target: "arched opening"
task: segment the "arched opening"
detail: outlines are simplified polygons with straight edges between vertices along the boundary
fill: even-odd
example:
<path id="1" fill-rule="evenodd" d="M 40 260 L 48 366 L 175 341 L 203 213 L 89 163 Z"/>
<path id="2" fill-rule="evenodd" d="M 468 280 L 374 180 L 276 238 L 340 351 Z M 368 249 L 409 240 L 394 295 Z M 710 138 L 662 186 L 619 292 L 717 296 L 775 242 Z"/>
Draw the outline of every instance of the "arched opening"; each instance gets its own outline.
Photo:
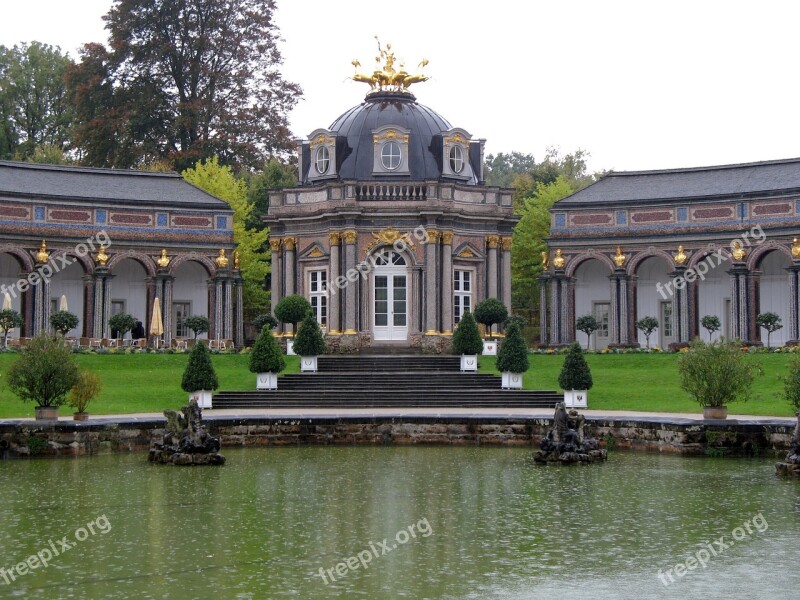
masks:
<path id="1" fill-rule="evenodd" d="M 185 326 L 185 319 L 190 316 L 200 316 L 209 317 L 208 304 L 208 287 L 207 282 L 209 275 L 204 266 L 196 261 L 190 260 L 178 266 L 174 274 L 172 309 L 172 337 L 193 337 L 194 333 Z M 197 336 L 202 339 L 208 338 L 206 333 Z"/>
<path id="2" fill-rule="evenodd" d="M 145 330 L 149 330 L 149 324 L 146 317 L 148 313 L 147 300 L 147 271 L 136 259 L 126 258 L 115 265 L 112 273 L 114 277 L 111 284 L 111 316 L 123 312 L 130 314 L 137 320 L 143 323 Z"/>
<path id="3" fill-rule="evenodd" d="M 791 311 L 790 302 L 790 281 L 788 273 L 785 269 L 791 265 L 789 258 L 780 251 L 769 251 L 761 260 L 759 268 L 761 272 L 759 287 L 760 291 L 759 313 L 773 312 L 780 316 L 783 327 L 769 335 L 770 346 L 783 346 L 790 337 L 789 316 Z M 766 344 L 767 340 L 767 333 L 765 329 L 760 329 L 761 340 Z"/>
<path id="4" fill-rule="evenodd" d="M 609 277 L 611 273 L 608 267 L 596 259 L 587 259 L 578 266 L 575 272 L 575 316 L 576 320 L 582 316 L 592 314 L 601 326 L 592 336 L 590 346 L 596 350 L 607 347 L 610 342 L 611 298 L 611 291 Z M 576 339 L 585 344 L 584 334 L 576 331 Z"/>
<path id="5" fill-rule="evenodd" d="M 659 327 L 650 338 L 650 346 L 657 345 L 664 349 L 677 340 L 674 297 L 674 288 L 668 285 L 670 281 L 669 273 L 672 269 L 672 265 L 668 264 L 662 257 L 650 256 L 638 264 L 636 271 L 637 278 L 636 287 L 636 320 L 649 316 L 658 320 Z M 645 347 L 647 342 L 646 336 L 637 328 L 637 340 L 641 347 Z"/>
<path id="6" fill-rule="evenodd" d="M 16 286 L 23 268 L 17 258 L 13 254 L 3 253 L 0 256 L 0 303 L 5 302 L 5 294 L 7 293 L 10 298 L 11 304 L 11 308 L 24 317 L 24 308 L 23 295 Z M 21 333 L 19 328 L 11 329 L 8 334 L 9 338 L 19 338 Z"/>
<path id="7" fill-rule="evenodd" d="M 732 330 L 731 323 L 731 307 L 730 276 L 728 272 L 732 266 L 729 257 L 720 262 L 720 256 L 713 252 L 701 260 L 692 268 L 698 275 L 695 285 L 697 292 L 697 319 L 698 331 L 702 339 L 709 340 L 709 332 L 702 327 L 702 319 L 706 316 L 715 316 L 720 320 L 721 329 L 711 334 L 710 340 L 717 340 L 723 337 L 730 339 Z"/>
<path id="8" fill-rule="evenodd" d="M 63 269 L 53 274 L 50 285 L 50 315 L 61 309 L 61 297 L 65 296 L 67 303 L 67 310 L 79 318 L 79 325 L 67 333 L 67 337 L 81 337 L 86 329 L 85 318 L 84 278 L 85 272 L 82 264 L 73 258 L 73 262 Z"/>

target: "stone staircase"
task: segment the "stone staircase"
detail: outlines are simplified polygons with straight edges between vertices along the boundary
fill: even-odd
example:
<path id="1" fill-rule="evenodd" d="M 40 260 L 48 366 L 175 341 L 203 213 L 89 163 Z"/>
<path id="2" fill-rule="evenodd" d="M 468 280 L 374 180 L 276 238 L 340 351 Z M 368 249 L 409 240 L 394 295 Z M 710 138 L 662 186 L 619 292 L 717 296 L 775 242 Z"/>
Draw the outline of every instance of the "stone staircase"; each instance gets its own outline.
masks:
<path id="1" fill-rule="evenodd" d="M 214 395 L 213 408 L 440 408 L 551 408 L 564 398 L 555 391 L 502 390 L 500 376 L 486 374 L 464 373 L 459 372 L 460 360 L 458 356 L 403 355 L 381 356 L 373 355 L 339 356 L 319 356 L 317 373 L 288 374 L 279 377 L 278 390 L 248 391 L 223 391 Z"/>

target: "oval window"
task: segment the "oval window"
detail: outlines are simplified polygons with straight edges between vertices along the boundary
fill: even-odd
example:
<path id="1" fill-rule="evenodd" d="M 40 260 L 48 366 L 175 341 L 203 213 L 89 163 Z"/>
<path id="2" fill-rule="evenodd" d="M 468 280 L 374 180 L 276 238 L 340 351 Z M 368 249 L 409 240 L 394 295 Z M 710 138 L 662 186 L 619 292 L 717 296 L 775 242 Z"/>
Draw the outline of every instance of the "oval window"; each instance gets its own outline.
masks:
<path id="1" fill-rule="evenodd" d="M 385 170 L 396 170 L 400 165 L 402 156 L 400 147 L 396 142 L 390 141 L 383 145 L 381 152 L 381 162 Z"/>
<path id="2" fill-rule="evenodd" d="M 330 154 L 329 150 L 327 146 L 321 146 L 316 150 L 315 163 L 315 168 L 319 174 L 324 174 L 328 171 L 330 162 Z"/>
<path id="3" fill-rule="evenodd" d="M 449 160 L 451 171 L 459 175 L 462 171 L 464 166 L 464 155 L 463 150 L 461 146 L 451 146 L 449 154 Z"/>

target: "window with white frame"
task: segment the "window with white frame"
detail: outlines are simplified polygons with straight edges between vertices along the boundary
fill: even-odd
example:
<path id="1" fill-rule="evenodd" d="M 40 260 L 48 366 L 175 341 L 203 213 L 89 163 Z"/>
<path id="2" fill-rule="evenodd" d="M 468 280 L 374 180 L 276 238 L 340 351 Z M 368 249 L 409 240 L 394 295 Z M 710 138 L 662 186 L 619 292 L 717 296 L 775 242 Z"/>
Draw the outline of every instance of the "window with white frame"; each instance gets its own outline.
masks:
<path id="1" fill-rule="evenodd" d="M 454 319 L 454 323 L 458 323 L 465 312 L 472 310 L 472 271 L 468 270 L 454 270 L 454 277 L 453 287 L 454 297 L 454 309 L 453 313 Z"/>
<path id="2" fill-rule="evenodd" d="M 311 304 L 314 315 L 320 326 L 327 327 L 327 270 L 313 270 L 309 272 L 309 300 Z"/>

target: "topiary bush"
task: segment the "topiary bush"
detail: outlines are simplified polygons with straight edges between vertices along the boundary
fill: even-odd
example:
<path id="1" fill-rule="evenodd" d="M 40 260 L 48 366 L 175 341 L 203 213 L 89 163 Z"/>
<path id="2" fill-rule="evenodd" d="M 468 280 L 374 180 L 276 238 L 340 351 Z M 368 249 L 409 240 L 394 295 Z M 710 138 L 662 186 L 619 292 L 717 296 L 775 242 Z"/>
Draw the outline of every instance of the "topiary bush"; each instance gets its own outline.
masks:
<path id="1" fill-rule="evenodd" d="M 278 321 L 273 315 L 268 313 L 264 313 L 259 315 L 253 319 L 253 324 L 259 332 L 262 330 L 265 325 L 268 325 L 270 329 L 274 328 L 278 325 Z"/>
<path id="2" fill-rule="evenodd" d="M 504 323 L 508 317 L 508 310 L 504 303 L 497 298 L 491 297 L 480 302 L 475 306 L 474 313 L 474 317 L 477 322 L 484 325 L 487 329 L 487 333 L 491 338 L 492 332 L 492 325 Z"/>
<path id="3" fill-rule="evenodd" d="M 588 390 L 592 387 L 593 382 L 590 369 L 585 359 L 583 351 L 579 343 L 575 340 L 570 347 L 563 364 L 558 380 L 560 387 L 564 390 Z"/>
<path id="4" fill-rule="evenodd" d="M 576 329 L 583 332 L 587 335 L 587 350 L 589 350 L 591 335 L 601 326 L 593 315 L 583 315 L 576 320 Z"/>
<path id="5" fill-rule="evenodd" d="M 471 312 L 468 311 L 463 314 L 453 335 L 452 350 L 453 354 L 468 355 L 478 355 L 483 349 L 483 343 L 475 320 Z"/>
<path id="6" fill-rule="evenodd" d="M 269 325 L 264 325 L 259 334 L 253 347 L 250 357 L 249 370 L 255 373 L 268 373 L 266 372 L 278 373 L 285 368 L 285 360 L 278 344 L 271 332 Z"/>
<path id="7" fill-rule="evenodd" d="M 12 309 L 5 309 L 0 312 L 0 330 L 3 334 L 3 346 L 7 348 L 7 339 L 9 331 L 15 328 L 22 327 L 23 323 L 23 319 L 19 312 Z"/>
<path id="8" fill-rule="evenodd" d="M 68 311 L 57 311 L 52 313 L 49 320 L 52 328 L 61 335 L 64 336 L 71 330 L 77 327 L 79 323 L 79 318 Z"/>
<path id="9" fill-rule="evenodd" d="M 198 315 L 193 315 L 185 319 L 184 324 L 187 328 L 193 331 L 195 340 L 197 340 L 198 335 L 209 331 L 210 327 L 210 322 L 207 317 Z"/>
<path id="10" fill-rule="evenodd" d="M 650 316 L 646 316 L 636 321 L 635 326 L 646 336 L 646 347 L 650 349 L 650 337 L 655 330 L 659 327 L 659 321 L 654 317 Z"/>
<path id="11" fill-rule="evenodd" d="M 69 349 L 65 347 L 60 337 L 47 333 L 39 333 L 21 351 L 19 356 L 9 369 L 7 375 L 8 386 L 22 401 L 35 401 L 39 407 L 57 407 L 63 405 L 70 390 L 78 381 L 79 369 Z"/>
<path id="12" fill-rule="evenodd" d="M 707 343 L 697 339 L 691 343 L 687 352 L 681 353 L 678 360 L 681 388 L 692 396 L 701 406 L 720 407 L 737 400 L 746 400 L 750 397 L 755 376 L 760 373 L 760 369 L 741 349 L 739 343 L 723 340 Z"/>
<path id="13" fill-rule="evenodd" d="M 181 386 L 183 390 L 189 393 L 202 390 L 214 391 L 219 387 L 218 379 L 211 361 L 210 353 L 205 343 L 200 342 L 193 345 L 188 362 L 183 374 Z"/>
<path id="14" fill-rule="evenodd" d="M 290 295 L 281 299 L 276 306 L 274 310 L 275 317 L 282 323 L 288 323 L 292 324 L 294 333 L 297 332 L 296 324 L 305 319 L 307 315 L 312 315 L 313 311 L 309 301 L 304 297 L 300 295 Z"/>
<path id="15" fill-rule="evenodd" d="M 312 314 L 308 314 L 303 320 L 295 337 L 293 349 L 295 353 L 301 356 L 317 356 L 326 352 L 326 345 L 319 326 L 315 318 Z"/>
<path id="16" fill-rule="evenodd" d="M 528 371 L 529 365 L 527 347 L 520 328 L 519 324 L 516 319 L 511 319 L 506 330 L 506 337 L 500 346 L 496 364 L 499 371 L 519 374 Z"/>
<path id="17" fill-rule="evenodd" d="M 712 315 L 707 315 L 701 318 L 701 323 L 702 327 L 708 331 L 710 342 L 713 333 L 721 329 L 721 323 L 720 319 L 716 316 Z"/>
<path id="18" fill-rule="evenodd" d="M 108 322 L 112 332 L 116 332 L 119 337 L 123 339 L 127 332 L 132 330 L 136 327 L 137 321 L 132 315 L 125 313 L 117 313 L 110 318 Z"/>

